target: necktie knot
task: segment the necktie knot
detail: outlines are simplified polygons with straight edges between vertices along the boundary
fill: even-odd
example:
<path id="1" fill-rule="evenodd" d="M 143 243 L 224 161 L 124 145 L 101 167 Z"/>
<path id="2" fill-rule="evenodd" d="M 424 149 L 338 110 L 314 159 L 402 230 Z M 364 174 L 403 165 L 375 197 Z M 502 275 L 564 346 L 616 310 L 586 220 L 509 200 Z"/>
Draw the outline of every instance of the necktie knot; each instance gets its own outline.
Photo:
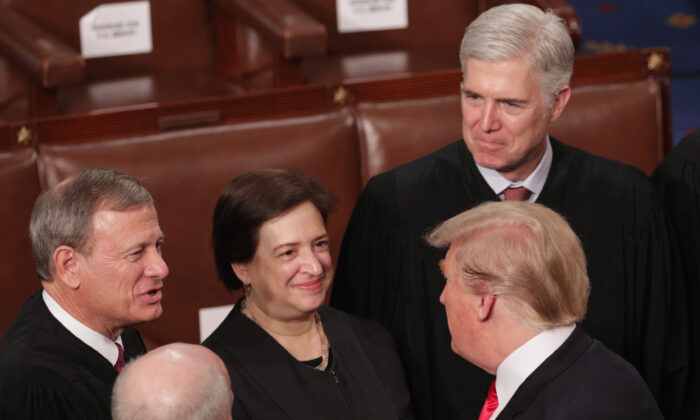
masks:
<path id="1" fill-rule="evenodd" d="M 495 386 L 495 381 L 493 381 L 489 389 L 487 396 L 480 414 L 478 420 L 487 420 L 491 418 L 491 417 L 498 407 L 499 403 L 497 394 Z"/>
<path id="2" fill-rule="evenodd" d="M 115 343 L 118 349 L 118 358 L 114 366 L 115 370 L 119 372 L 120 371 L 121 371 L 125 364 L 125 359 L 123 350 L 122 346 L 118 343 Z"/>
<path id="3" fill-rule="evenodd" d="M 516 188 L 508 187 L 504 192 L 504 201 L 526 201 L 530 197 L 531 193 L 526 187 L 514 187 Z"/>

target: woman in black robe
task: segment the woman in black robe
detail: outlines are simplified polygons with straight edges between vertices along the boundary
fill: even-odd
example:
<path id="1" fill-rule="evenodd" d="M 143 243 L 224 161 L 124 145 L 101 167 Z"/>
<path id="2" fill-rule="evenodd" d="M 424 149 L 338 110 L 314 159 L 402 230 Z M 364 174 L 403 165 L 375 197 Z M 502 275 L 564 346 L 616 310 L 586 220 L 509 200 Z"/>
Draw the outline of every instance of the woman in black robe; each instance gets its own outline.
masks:
<path id="1" fill-rule="evenodd" d="M 291 170 L 262 170 L 243 174 L 232 181 L 219 198 L 214 215 L 213 244 L 219 276 L 229 290 L 244 288 L 245 295 L 222 323 L 203 344 L 219 355 L 227 366 L 235 396 L 232 416 L 238 420 L 251 418 L 262 419 L 293 418 L 304 419 L 411 419 L 409 395 L 400 362 L 390 335 L 378 324 L 322 306 L 333 277 L 328 235 L 325 227 L 326 217 L 335 199 L 316 181 L 300 172 Z"/>

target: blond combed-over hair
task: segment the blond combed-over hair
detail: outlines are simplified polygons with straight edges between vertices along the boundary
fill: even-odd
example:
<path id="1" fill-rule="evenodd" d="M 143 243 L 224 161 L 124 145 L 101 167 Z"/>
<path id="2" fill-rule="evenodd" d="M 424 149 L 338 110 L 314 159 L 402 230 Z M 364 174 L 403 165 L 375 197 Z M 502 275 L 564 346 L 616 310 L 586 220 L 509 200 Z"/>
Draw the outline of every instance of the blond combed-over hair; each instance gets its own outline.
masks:
<path id="1" fill-rule="evenodd" d="M 503 298 L 510 313 L 524 325 L 537 330 L 543 330 L 580 321 L 585 317 L 590 289 L 590 284 L 587 273 L 585 255 L 580 241 L 564 218 L 549 208 L 535 203 L 509 201 L 505 202 L 488 202 L 466 211 L 444 222 L 427 235 L 427 240 L 431 245 L 441 248 L 453 246 L 456 253 L 456 270 L 468 291 L 475 294 L 492 294 Z"/>

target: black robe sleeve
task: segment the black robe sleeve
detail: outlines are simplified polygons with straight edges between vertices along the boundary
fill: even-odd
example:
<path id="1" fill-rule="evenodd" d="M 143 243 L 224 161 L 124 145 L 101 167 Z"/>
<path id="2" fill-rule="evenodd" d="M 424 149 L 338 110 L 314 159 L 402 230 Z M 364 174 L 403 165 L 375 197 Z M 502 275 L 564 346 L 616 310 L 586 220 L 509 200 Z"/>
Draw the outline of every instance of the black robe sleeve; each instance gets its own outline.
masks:
<path id="1" fill-rule="evenodd" d="M 397 203 L 391 196 L 396 190 L 393 184 L 394 178 L 387 176 L 379 176 L 371 179 L 357 201 L 343 240 L 330 305 L 343 311 L 377 320 L 386 325 L 398 310 L 400 284 L 401 272 L 405 264 L 402 244 L 405 240 L 402 235 L 397 218 L 400 214 Z"/>
<path id="2" fill-rule="evenodd" d="M 685 301 L 688 311 L 689 322 L 688 329 L 689 345 L 688 349 L 689 359 L 689 375 L 682 418 L 700 418 L 700 310 L 698 306 L 700 302 L 700 130 L 696 130 L 681 141 L 657 168 L 653 176 L 654 185 L 667 213 L 671 230 L 677 240 L 678 250 L 673 254 L 681 261 L 684 281 L 686 290 Z M 677 279 L 681 278 L 679 273 Z"/>
<path id="3" fill-rule="evenodd" d="M 637 367 L 649 386 L 664 414 L 667 419 L 681 418 L 682 401 L 688 373 L 688 316 L 685 298 L 685 290 L 678 261 L 673 255 L 675 248 L 672 235 L 667 228 L 667 224 L 662 207 L 655 199 L 651 200 L 647 224 L 639 228 L 634 241 L 635 257 L 633 274 L 637 279 L 628 279 L 636 283 L 634 290 L 633 301 L 629 306 L 633 313 L 627 314 L 633 320 L 633 336 L 636 338 L 630 347 L 630 358 Z"/>
<path id="4" fill-rule="evenodd" d="M 667 221 L 662 207 L 647 176 L 637 169 L 595 156 L 553 141 L 554 159 L 545 187 L 537 201 L 555 210 L 565 217 L 581 240 L 586 254 L 591 290 L 586 317 L 582 324 L 589 334 L 632 363 L 645 380 L 667 418 L 678 418 L 680 405 L 678 396 L 683 394 L 687 371 L 687 316 L 684 284 L 676 275 L 678 270 L 673 257 L 673 242 L 667 227 Z"/>
<path id="5" fill-rule="evenodd" d="M 61 377 L 50 370 L 44 368 L 28 366 L 24 366 L 3 372 L 2 386 L 0 384 L 0 419 L 16 419 L 41 420 L 54 419 L 59 420 L 87 419 L 95 418 L 84 411 L 84 405 L 72 386 Z"/>

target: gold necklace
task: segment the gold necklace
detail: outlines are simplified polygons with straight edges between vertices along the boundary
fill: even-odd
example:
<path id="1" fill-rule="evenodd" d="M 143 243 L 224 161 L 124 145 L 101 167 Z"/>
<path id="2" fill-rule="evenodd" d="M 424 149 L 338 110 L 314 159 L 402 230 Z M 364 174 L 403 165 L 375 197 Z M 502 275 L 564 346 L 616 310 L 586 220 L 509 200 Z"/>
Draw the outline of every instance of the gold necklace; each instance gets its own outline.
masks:
<path id="1" fill-rule="evenodd" d="M 322 361 L 315 369 L 323 371 L 327 368 L 329 360 L 329 348 L 327 339 L 324 331 L 322 325 L 321 321 L 320 316 L 317 311 L 314 314 L 314 319 L 321 343 L 321 347 L 322 353 L 321 352 Z"/>
<path id="2" fill-rule="evenodd" d="M 324 332 L 320 316 L 316 310 L 313 316 L 316 329 L 321 345 L 321 363 L 313 368 L 322 371 L 327 368 L 329 360 L 329 348 L 327 338 Z M 241 312 L 264 330 L 265 330 L 257 321 L 247 307 L 247 301 L 245 298 L 241 303 Z"/>

